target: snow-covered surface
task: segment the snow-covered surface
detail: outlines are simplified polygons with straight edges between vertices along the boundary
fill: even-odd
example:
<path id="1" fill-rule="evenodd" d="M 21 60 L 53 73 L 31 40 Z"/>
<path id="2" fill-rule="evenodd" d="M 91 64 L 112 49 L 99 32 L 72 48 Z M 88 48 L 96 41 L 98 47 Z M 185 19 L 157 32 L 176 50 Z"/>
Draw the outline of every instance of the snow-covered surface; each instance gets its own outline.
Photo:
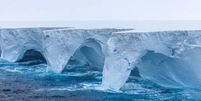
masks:
<path id="1" fill-rule="evenodd" d="M 135 33 L 114 33 L 108 42 L 108 51 L 103 72 L 103 86 L 108 87 L 115 89 L 121 88 L 124 84 L 129 76 L 131 71 L 135 66 L 138 67 L 139 71 L 141 75 L 144 79 L 149 80 L 159 85 L 166 87 L 196 87 L 201 85 L 201 74 L 200 76 L 201 70 L 201 64 L 199 52 L 201 51 L 201 31 L 164 31 L 160 32 Z"/>
<path id="2" fill-rule="evenodd" d="M 109 28 L 131 28 L 138 32 L 146 32 L 161 31 L 165 31 L 184 30 L 201 30 L 201 21 L 197 20 L 146 20 L 132 21 L 127 20 L 129 21 L 26 21 L 19 21 L 13 22 L 15 21 L 7 22 L 0 22 L 0 26 L 3 28 L 13 28 L 32 27 L 66 27 L 66 26 L 78 28 L 92 29 Z"/>

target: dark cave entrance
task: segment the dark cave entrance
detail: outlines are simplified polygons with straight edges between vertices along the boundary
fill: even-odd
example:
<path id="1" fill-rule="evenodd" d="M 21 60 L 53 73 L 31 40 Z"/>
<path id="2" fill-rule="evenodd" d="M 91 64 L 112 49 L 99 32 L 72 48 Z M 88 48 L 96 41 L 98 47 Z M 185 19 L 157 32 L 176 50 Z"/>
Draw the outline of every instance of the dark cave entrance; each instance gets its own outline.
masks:
<path id="1" fill-rule="evenodd" d="M 47 63 L 46 59 L 44 57 L 40 52 L 33 49 L 29 49 L 31 50 L 27 50 L 24 54 L 22 58 L 18 61 L 17 62 L 19 63 L 30 62 L 27 64 L 31 65 L 35 65 L 44 63 L 45 65 Z"/>

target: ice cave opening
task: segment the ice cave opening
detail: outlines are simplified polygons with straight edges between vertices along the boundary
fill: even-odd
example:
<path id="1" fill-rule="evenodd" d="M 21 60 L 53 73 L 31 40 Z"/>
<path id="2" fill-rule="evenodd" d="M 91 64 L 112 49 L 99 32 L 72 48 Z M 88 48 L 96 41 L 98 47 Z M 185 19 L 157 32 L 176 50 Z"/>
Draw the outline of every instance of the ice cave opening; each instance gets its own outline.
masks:
<path id="1" fill-rule="evenodd" d="M 42 53 L 33 49 L 30 49 L 26 51 L 21 59 L 16 62 L 20 62 L 18 63 L 26 62 L 30 62 L 29 65 L 34 65 L 44 63 L 46 64 L 47 62 Z"/>
<path id="2" fill-rule="evenodd" d="M 141 78 L 148 80 L 160 86 L 173 88 L 190 87 L 194 87 L 199 85 L 200 83 L 200 68 L 199 70 L 200 64 L 200 59 L 201 55 L 199 55 L 200 50 L 201 48 L 193 48 L 193 49 L 186 51 L 178 56 L 180 57 L 169 57 L 165 55 L 160 53 L 156 53 L 155 51 L 148 51 L 142 58 L 141 56 L 141 61 L 135 66 L 138 67 L 138 68 Z M 131 78 L 134 72 L 131 71 L 130 76 L 127 81 L 132 80 Z"/>
<path id="3" fill-rule="evenodd" d="M 137 79 L 138 81 L 141 77 L 140 73 L 137 66 L 135 66 L 131 71 L 129 76 L 126 82 L 127 83 L 132 82 L 136 82 Z"/>
<path id="4" fill-rule="evenodd" d="M 102 48 L 100 44 L 97 40 L 93 39 L 88 39 L 81 45 L 80 46 L 71 57 L 68 62 L 66 66 L 62 72 L 64 72 L 70 68 L 72 69 L 73 68 L 77 70 L 81 68 L 83 68 L 82 71 L 84 68 L 84 71 L 88 71 L 90 70 L 94 71 L 98 71 L 102 72 L 104 64 L 105 58 L 105 56 L 103 52 L 102 53 Z"/>

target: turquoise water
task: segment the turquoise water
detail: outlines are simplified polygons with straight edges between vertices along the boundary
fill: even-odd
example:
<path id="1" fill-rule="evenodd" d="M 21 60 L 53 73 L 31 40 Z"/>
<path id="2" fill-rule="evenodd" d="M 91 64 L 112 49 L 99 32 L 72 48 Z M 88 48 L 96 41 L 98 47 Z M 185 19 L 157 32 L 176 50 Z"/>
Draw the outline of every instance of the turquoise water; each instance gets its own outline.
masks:
<path id="1" fill-rule="evenodd" d="M 27 62 L 21 63 L 11 63 L 4 61 L 0 61 L 0 100 L 51 100 L 58 101 L 56 100 L 79 101 L 123 101 L 146 100 L 201 100 L 201 89 L 192 89 L 188 88 L 178 89 L 163 88 L 151 82 L 135 76 L 130 76 L 129 79 L 123 87 L 119 91 L 115 91 L 106 89 L 102 89 L 101 85 L 102 77 L 102 72 L 93 70 L 89 68 L 85 67 L 70 67 L 64 71 L 60 74 L 56 74 L 48 72 L 46 72 L 46 64 L 37 64 L 31 65 Z"/>

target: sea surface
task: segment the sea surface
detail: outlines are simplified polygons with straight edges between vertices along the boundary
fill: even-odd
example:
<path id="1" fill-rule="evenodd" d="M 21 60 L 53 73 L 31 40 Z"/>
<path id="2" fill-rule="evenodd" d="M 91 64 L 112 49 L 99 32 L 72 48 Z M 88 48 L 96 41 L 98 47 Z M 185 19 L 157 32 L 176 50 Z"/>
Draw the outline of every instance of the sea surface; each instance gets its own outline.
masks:
<path id="1" fill-rule="evenodd" d="M 46 63 L 39 64 L 35 61 L 30 62 L 12 63 L 0 60 L 0 101 L 24 101 L 22 100 L 31 101 L 120 101 L 153 100 L 201 100 L 201 89 L 197 88 L 197 89 L 186 88 L 180 89 L 176 89 L 164 88 L 157 85 L 149 81 L 143 79 L 138 76 L 130 76 L 129 79 L 123 87 L 118 91 L 109 90 L 101 88 L 102 75 L 102 71 L 96 71 L 87 67 L 70 66 L 66 69 L 60 74 L 51 73 L 46 71 Z"/>

